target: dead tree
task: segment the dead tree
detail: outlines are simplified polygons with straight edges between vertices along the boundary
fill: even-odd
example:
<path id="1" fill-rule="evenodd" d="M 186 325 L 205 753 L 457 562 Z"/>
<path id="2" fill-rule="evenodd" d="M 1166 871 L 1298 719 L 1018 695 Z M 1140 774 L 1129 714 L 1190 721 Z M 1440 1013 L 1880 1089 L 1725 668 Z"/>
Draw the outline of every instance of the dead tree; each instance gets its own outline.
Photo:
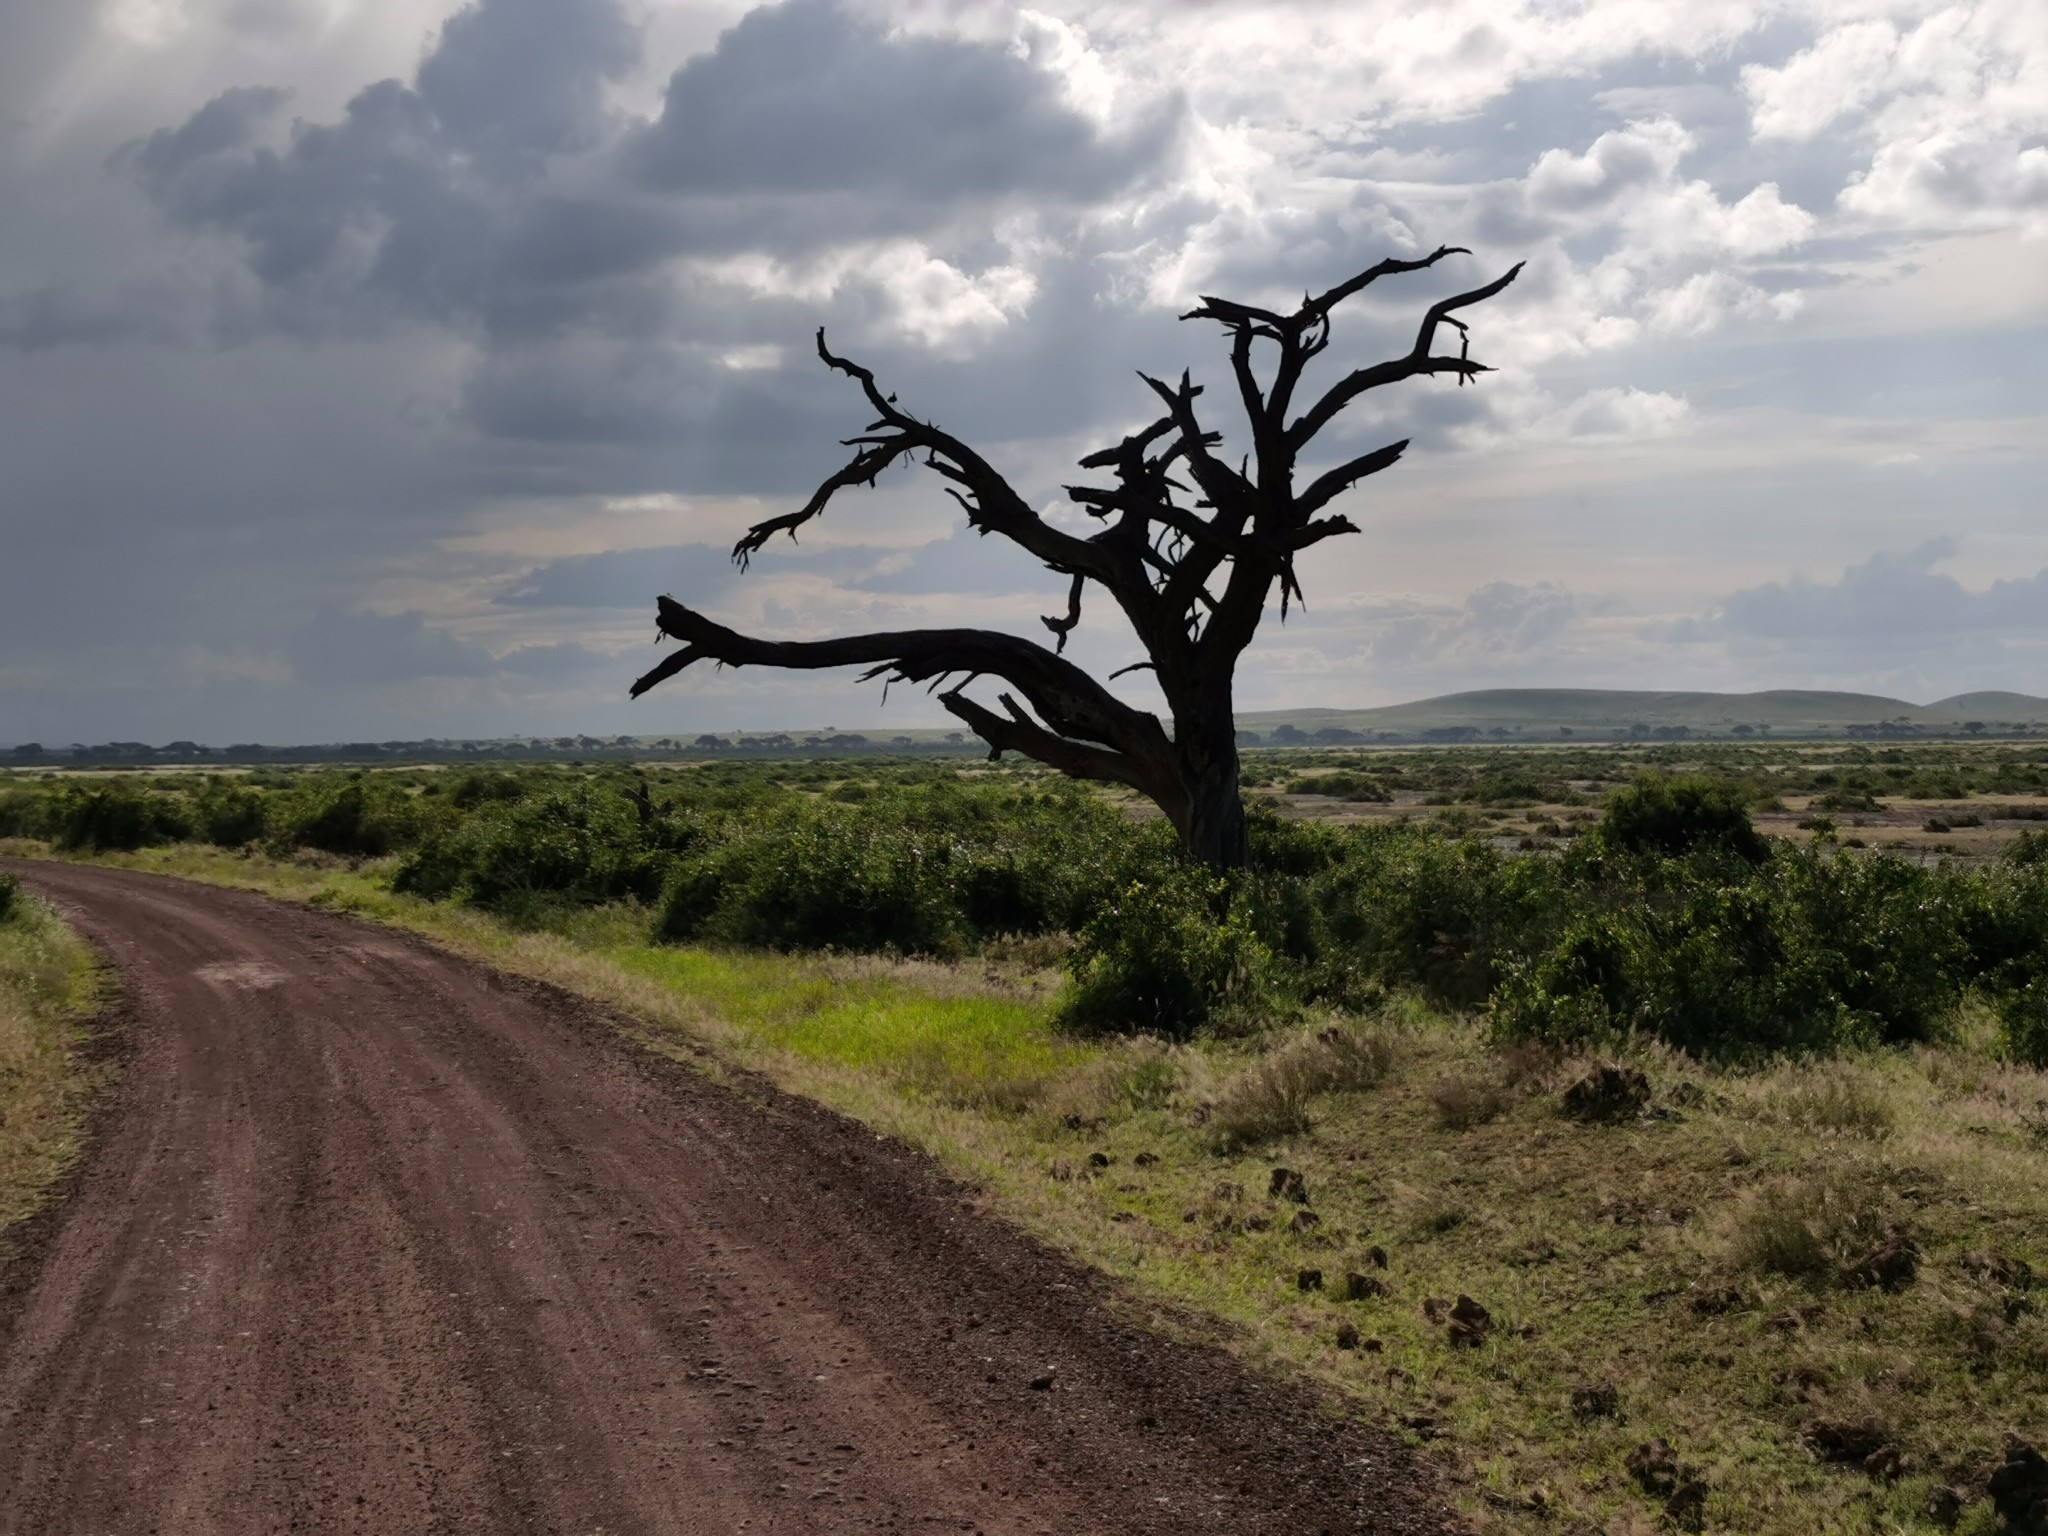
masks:
<path id="1" fill-rule="evenodd" d="M 1282 617 L 1301 596 L 1296 557 L 1321 541 L 1361 530 L 1329 506 L 1359 481 L 1394 465 L 1409 444 L 1402 440 L 1336 464 L 1298 487 L 1295 470 L 1325 427 L 1365 392 L 1421 375 L 1453 375 L 1461 386 L 1489 369 L 1469 358 L 1467 327 L 1455 313 L 1501 292 L 1522 268 L 1430 306 L 1407 354 L 1353 370 L 1296 411 L 1304 369 L 1329 347 L 1332 311 L 1382 277 L 1425 269 L 1464 248 L 1444 247 L 1419 260 L 1387 259 L 1286 314 L 1208 296 L 1182 319 L 1216 320 L 1230 337 L 1230 362 L 1249 430 L 1249 450 L 1234 467 L 1195 409 L 1203 391 L 1184 373 L 1176 384 L 1140 374 L 1163 412 L 1146 427 L 1079 462 L 1112 483 L 1066 486 L 1066 495 L 1103 526 L 1085 538 L 1049 524 L 976 450 L 900 407 L 867 369 L 832 353 L 818 332 L 819 357 L 860 384 L 877 418 L 862 435 L 844 440 L 855 455 L 798 509 L 753 526 L 733 550 L 741 568 L 777 533 L 795 534 L 845 488 L 869 484 L 900 458 L 922 456 L 980 534 L 999 533 L 1069 581 L 1065 613 L 1043 618 L 1055 646 L 981 628 L 908 630 L 814 641 L 774 641 L 742 635 L 664 596 L 658 600 L 658 629 L 683 645 L 631 686 L 635 697 L 698 661 L 804 669 L 867 665 L 862 677 L 929 683 L 945 706 L 989 744 L 991 759 L 1013 750 L 1075 777 L 1127 785 L 1158 803 L 1191 855 L 1218 870 L 1243 866 L 1248 855 L 1233 707 L 1234 673 L 1277 587 Z M 1062 654 L 1091 582 L 1107 592 L 1131 624 L 1148 658 L 1123 671 L 1150 670 L 1171 710 L 1171 725 L 1127 703 Z M 993 710 L 964 691 L 984 675 L 1007 684 Z M 1445 326 L 1460 333 L 1456 356 L 1438 354 L 1435 345 Z M 1254 343 L 1271 344 L 1267 378 L 1255 366 Z"/>

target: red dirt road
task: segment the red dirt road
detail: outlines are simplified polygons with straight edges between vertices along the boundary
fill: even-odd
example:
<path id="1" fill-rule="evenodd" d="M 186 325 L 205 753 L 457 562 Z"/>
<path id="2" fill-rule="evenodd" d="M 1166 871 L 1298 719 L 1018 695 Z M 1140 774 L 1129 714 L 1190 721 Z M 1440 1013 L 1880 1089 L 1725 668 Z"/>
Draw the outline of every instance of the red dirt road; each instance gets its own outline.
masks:
<path id="1" fill-rule="evenodd" d="M 112 870 L 16 863 L 28 886 L 56 900 L 117 964 L 125 989 L 125 1069 L 70 1193 L 0 1278 L 0 1533 L 221 1536 L 290 1531 L 397 1533 L 1056 1532 L 1422 1532 L 1447 1528 L 1426 1480 L 1396 1444 L 1322 1417 L 1304 1394 L 1252 1378 L 1219 1351 L 1169 1342 L 1116 1320 L 1083 1270 L 982 1214 L 925 1160 L 827 1111 L 756 1084 L 722 1088 L 621 1039 L 610 1016 L 558 992 L 502 977 L 398 934 L 238 892 Z"/>

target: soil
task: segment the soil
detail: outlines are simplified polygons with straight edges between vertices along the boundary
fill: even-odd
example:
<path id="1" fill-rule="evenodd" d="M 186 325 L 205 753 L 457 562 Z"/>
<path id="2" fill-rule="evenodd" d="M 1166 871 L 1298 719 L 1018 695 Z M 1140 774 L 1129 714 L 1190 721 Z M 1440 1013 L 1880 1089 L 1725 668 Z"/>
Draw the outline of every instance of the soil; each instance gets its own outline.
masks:
<path id="1" fill-rule="evenodd" d="M 629 1040 L 630 1021 L 387 930 L 243 893 L 124 871 L 36 863 L 11 865 L 109 955 L 123 981 L 124 1068 L 62 1205 L 9 1254 L 0 1281 L 0 1533 L 597 1533 L 918 1531 L 1160 1533 L 1440 1532 L 1455 1528 L 1425 1468 L 1395 1440 L 1334 1415 L 1307 1390 L 1256 1376 L 1219 1348 L 1139 1327 L 1107 1283 L 985 1213 L 929 1161 L 843 1117 L 748 1078 L 715 1081 Z"/>

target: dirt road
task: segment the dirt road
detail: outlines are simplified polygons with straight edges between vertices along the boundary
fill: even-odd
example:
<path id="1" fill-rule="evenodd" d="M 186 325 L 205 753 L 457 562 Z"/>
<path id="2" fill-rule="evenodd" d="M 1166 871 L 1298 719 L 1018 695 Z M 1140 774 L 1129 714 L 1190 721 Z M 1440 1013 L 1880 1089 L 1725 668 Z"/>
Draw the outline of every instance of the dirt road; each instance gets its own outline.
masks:
<path id="1" fill-rule="evenodd" d="M 1444 1520 L 1399 1447 L 1320 1418 L 1304 1396 L 1251 1379 L 1220 1353 L 1165 1341 L 1114 1320 L 1085 1273 L 972 1207 L 928 1162 L 824 1110 L 757 1085 L 724 1089 L 624 1041 L 601 1011 L 369 926 L 235 892 L 118 871 L 28 863 L 10 866 L 65 909 L 120 967 L 130 1052 L 83 1174 L 0 1294 L 0 1533 L 233 1536 L 256 1532 L 665 1533 L 896 1531 L 1301 1533 L 1440 1530 Z"/>

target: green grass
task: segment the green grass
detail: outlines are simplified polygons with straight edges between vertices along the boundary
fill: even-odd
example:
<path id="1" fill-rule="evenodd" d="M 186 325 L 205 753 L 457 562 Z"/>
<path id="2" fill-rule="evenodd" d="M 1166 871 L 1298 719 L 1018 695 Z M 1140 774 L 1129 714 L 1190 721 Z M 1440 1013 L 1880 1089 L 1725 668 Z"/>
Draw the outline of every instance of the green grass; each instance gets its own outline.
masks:
<path id="1" fill-rule="evenodd" d="M 8 1229 L 35 1212 L 76 1155 L 85 1101 L 103 1074 L 80 1058 L 81 1032 L 98 999 L 98 974 L 91 952 L 46 904 L 24 894 L 0 922 L 0 1246 Z"/>
<path id="2" fill-rule="evenodd" d="M 1397 1429 L 1443 1467 L 1471 1524 L 1484 1531 L 1642 1533 L 1669 1528 L 1670 1517 L 1628 1470 L 1632 1452 L 1661 1438 L 1705 1485 L 1704 1528 L 1769 1536 L 1934 1530 L 1922 1510 L 1937 1484 L 1962 1490 L 1966 1532 L 1998 1529 L 1982 1490 L 2007 1432 L 2048 1444 L 2048 1292 L 2013 1281 L 2018 1263 L 2048 1277 L 2048 1075 L 1996 1060 L 1988 1018 L 1966 1008 L 1940 1045 L 1742 1071 L 1711 1069 L 1663 1049 L 1630 1056 L 1652 1087 L 1648 1113 L 1611 1125 L 1568 1119 L 1561 1099 L 1588 1062 L 1486 1045 L 1477 1025 L 1399 998 L 1369 1020 L 1312 1019 L 1239 1041 L 1098 1043 L 1064 1039 L 1049 1026 L 1055 979 L 1029 967 L 649 947 L 644 913 L 620 907 L 566 919 L 556 931 L 516 931 L 479 914 L 391 895 L 377 867 L 269 861 L 183 847 L 115 861 L 253 887 L 403 925 L 495 964 L 598 998 L 640 1021 L 645 1043 L 711 1073 L 745 1067 L 927 1150 L 965 1180 L 984 1204 L 1122 1281 L 1120 1304 L 1149 1325 L 1217 1333 L 1255 1365 L 1315 1380 L 1364 1417 Z M 1818 1459 L 1802 1436 L 1828 1421 L 1873 1424 L 1901 1459 L 1888 1476 Z M 1896 1289 L 1862 1283 L 1857 1267 L 1896 1228 L 1918 1248 L 1918 1272 Z M 1463 1295 L 1485 1306 L 1492 1323 L 1475 1348 L 1459 1348 L 1424 1303 Z M 1303 1175 L 1306 1204 L 1268 1193 L 1276 1166 Z M 1348 1273 L 1385 1291 L 1347 1300 Z M 1612 1388 L 1613 1414 L 1574 1411 Z M 1361 1348 L 1337 1347 L 1343 1324 L 1359 1330 Z"/>

